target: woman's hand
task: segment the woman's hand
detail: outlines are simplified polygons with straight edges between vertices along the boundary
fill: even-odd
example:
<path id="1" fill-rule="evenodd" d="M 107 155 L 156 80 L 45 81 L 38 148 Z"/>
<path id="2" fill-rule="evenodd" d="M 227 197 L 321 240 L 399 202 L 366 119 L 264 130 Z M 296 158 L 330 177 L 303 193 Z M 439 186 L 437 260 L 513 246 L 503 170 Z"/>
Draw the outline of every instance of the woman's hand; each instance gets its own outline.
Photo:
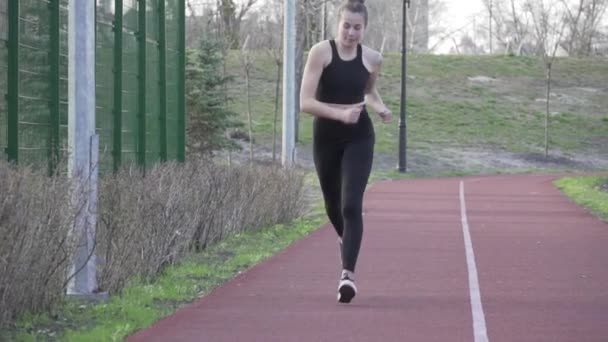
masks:
<path id="1" fill-rule="evenodd" d="M 341 110 L 339 120 L 346 124 L 354 124 L 358 122 L 361 113 L 363 109 L 364 103 L 365 102 L 357 104 L 345 108 Z"/>
<path id="2" fill-rule="evenodd" d="M 384 110 L 378 113 L 378 114 L 382 120 L 383 123 L 387 123 L 391 122 L 392 118 L 392 113 L 390 109 L 389 108 L 385 108 Z"/>

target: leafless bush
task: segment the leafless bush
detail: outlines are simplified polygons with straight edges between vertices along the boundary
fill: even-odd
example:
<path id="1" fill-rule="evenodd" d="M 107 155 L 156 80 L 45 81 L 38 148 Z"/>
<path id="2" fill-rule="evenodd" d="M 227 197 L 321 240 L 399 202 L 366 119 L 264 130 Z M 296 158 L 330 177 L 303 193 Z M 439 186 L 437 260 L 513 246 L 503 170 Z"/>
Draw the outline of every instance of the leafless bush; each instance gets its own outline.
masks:
<path id="1" fill-rule="evenodd" d="M 249 165 L 232 167 L 216 165 L 209 161 L 201 160 L 183 164 L 165 163 L 147 171 L 144 177 L 135 167 L 101 177 L 97 215 L 96 255 L 99 262 L 98 278 L 101 289 L 116 293 L 135 275 L 149 281 L 160 273 L 165 266 L 176 262 L 189 253 L 201 250 L 230 234 L 289 221 L 302 214 L 303 204 L 303 174 L 299 171 Z M 77 208 L 72 208 L 69 181 L 63 176 L 50 177 L 42 172 L 37 172 L 25 167 L 10 166 L 0 160 L 0 243 L 0 326 L 8 323 L 24 312 L 34 313 L 48 310 L 61 301 L 65 292 L 75 244 L 69 233 L 74 224 Z"/>
<path id="2" fill-rule="evenodd" d="M 104 178 L 100 193 L 98 255 L 103 263 L 100 280 L 101 287 L 112 292 L 117 291 L 134 275 L 138 274 L 146 280 L 153 278 L 167 265 L 177 261 L 189 252 L 200 250 L 230 234 L 247 229 L 258 229 L 265 226 L 290 220 L 301 214 L 303 177 L 299 172 L 250 166 L 232 167 L 216 165 L 209 161 L 200 160 L 182 165 L 170 164 L 160 165 L 146 173 L 145 178 L 133 170 L 125 170 L 113 176 Z"/>
<path id="3" fill-rule="evenodd" d="M 49 177 L 45 172 L 36 172 L 29 168 L 12 166 L 0 160 L 0 236 L 0 326 L 9 322 L 17 316 L 25 312 L 37 312 L 50 309 L 61 300 L 64 289 L 74 244 L 70 241 L 68 232 L 73 222 L 73 211 L 70 207 L 68 182 L 64 176 Z"/>
<path id="4" fill-rule="evenodd" d="M 183 183 L 185 177 L 176 177 L 175 166 L 161 165 L 147 172 L 145 177 L 136 169 L 126 169 L 116 174 L 103 177 L 100 187 L 99 195 L 97 248 L 96 254 L 101 262 L 100 274 L 100 287 L 105 290 L 115 291 L 121 288 L 129 277 L 138 274 L 145 278 L 156 275 L 164 265 L 180 257 L 187 249 L 187 243 L 191 237 L 183 228 L 189 226 L 188 222 L 191 218 L 192 207 L 188 197 L 190 193 L 188 185 Z"/>

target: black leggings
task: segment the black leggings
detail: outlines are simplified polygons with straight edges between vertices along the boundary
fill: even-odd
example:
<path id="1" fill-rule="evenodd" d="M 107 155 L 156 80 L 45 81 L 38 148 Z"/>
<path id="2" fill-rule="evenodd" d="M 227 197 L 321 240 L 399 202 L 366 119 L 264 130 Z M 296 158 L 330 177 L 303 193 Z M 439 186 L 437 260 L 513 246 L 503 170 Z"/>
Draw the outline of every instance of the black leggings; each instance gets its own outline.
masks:
<path id="1" fill-rule="evenodd" d="M 325 203 L 327 214 L 337 233 L 342 239 L 342 268 L 354 272 L 360 248 L 363 231 L 362 208 L 364 193 L 372 167 L 374 142 L 374 135 L 357 140 L 337 143 L 323 143 L 315 140 L 313 144 L 313 152 L 316 170 L 318 175 Z"/>

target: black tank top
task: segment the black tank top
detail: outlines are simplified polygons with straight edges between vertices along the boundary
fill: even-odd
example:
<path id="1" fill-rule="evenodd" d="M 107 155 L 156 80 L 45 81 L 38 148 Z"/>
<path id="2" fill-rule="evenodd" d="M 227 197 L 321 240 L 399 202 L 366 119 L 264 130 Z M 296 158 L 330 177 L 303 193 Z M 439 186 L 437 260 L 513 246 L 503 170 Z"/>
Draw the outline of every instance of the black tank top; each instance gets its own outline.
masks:
<path id="1" fill-rule="evenodd" d="M 324 68 L 319 82 L 318 93 L 318 98 L 320 102 L 339 104 L 352 104 L 359 103 L 364 101 L 365 90 L 370 74 L 363 63 L 362 48 L 360 44 L 357 47 L 357 54 L 354 59 L 347 61 L 342 60 L 338 53 L 335 41 L 331 40 L 329 41 L 332 51 L 332 59 L 329 65 Z"/>
<path id="2" fill-rule="evenodd" d="M 363 63 L 362 47 L 359 43 L 357 47 L 357 54 L 354 59 L 347 61 L 342 60 L 338 53 L 335 41 L 329 40 L 332 51 L 332 60 L 323 70 L 317 89 L 317 99 L 323 103 L 344 104 L 356 104 L 364 101 L 365 91 L 370 75 Z M 315 142 L 343 142 L 367 138 L 374 135 L 372 123 L 367 112 L 364 107 L 358 122 L 354 124 L 346 124 L 340 121 L 315 116 L 313 130 Z"/>

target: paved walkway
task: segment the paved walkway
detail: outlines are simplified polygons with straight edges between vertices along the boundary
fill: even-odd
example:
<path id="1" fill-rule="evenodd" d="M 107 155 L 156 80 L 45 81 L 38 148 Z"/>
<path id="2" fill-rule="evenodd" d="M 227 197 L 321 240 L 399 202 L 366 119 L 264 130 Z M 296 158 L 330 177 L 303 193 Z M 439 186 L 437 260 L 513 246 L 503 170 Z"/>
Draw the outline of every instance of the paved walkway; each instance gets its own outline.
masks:
<path id="1" fill-rule="evenodd" d="M 131 337 L 129 341 L 372 341 L 509 342 L 539 341 L 608 342 L 608 225 L 573 204 L 551 185 L 556 176 L 527 175 L 413 180 L 376 183 L 365 195 L 365 233 L 357 271 L 358 295 L 351 304 L 337 304 L 336 299 L 337 282 L 340 272 L 338 248 L 332 227 L 325 226 L 263 263 L 249 270 L 203 298 Z"/>

